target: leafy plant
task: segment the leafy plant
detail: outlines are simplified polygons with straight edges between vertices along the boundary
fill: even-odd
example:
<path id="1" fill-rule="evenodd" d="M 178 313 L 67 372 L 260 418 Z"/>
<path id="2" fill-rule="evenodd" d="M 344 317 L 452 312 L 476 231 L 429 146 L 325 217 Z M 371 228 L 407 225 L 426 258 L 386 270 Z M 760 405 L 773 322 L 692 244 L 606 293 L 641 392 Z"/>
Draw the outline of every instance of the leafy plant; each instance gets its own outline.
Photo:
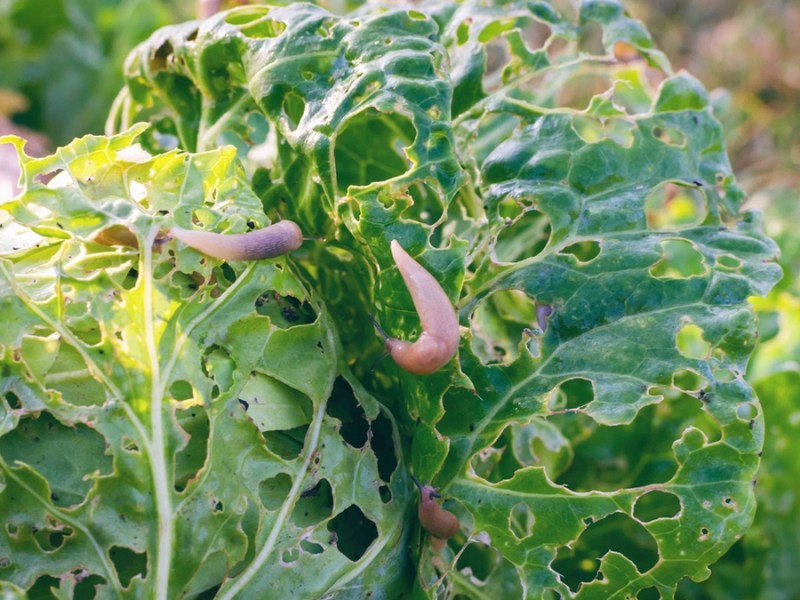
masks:
<path id="1" fill-rule="evenodd" d="M 757 334 L 748 296 L 766 294 L 781 274 L 757 212 L 739 212 L 744 196 L 736 184 L 705 91 L 688 73 L 674 73 L 643 27 L 612 0 L 584 0 L 577 15 L 544 2 L 432 4 L 403 8 L 369 7 L 341 18 L 313 5 L 245 6 L 208 19 L 162 29 L 128 56 L 124 88 L 108 121 L 109 136 L 80 138 L 46 159 L 21 158 L 25 192 L 10 202 L 0 292 L 2 381 L 0 574 L 9 593 L 151 597 L 353 597 L 672 597 L 681 579 L 700 580 L 751 524 L 755 507 L 753 483 L 764 439 L 762 410 L 743 374 Z M 413 339 L 420 323 L 388 250 L 394 238 L 436 276 L 457 306 L 463 335 L 457 359 L 431 376 L 411 376 L 384 359 L 371 314 L 394 336 Z M 294 219 L 311 239 L 290 256 L 264 262 L 221 262 L 168 239 L 172 225 L 232 233 L 260 227 L 279 218 Z M 437 486 L 462 528 L 439 555 L 416 521 L 417 493 L 408 473 Z"/>

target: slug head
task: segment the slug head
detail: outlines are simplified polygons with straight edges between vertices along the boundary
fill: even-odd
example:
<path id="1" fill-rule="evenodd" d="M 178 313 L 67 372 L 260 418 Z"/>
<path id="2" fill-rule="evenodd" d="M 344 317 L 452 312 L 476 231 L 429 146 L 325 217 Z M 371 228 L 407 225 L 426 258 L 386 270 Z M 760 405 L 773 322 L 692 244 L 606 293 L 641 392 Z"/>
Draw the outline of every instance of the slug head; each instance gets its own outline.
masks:
<path id="1" fill-rule="evenodd" d="M 424 331 L 416 342 L 412 343 L 393 338 L 387 338 L 385 342 L 386 350 L 400 367 L 411 373 L 423 375 L 433 373 L 449 361 L 453 354 L 449 343 Z"/>

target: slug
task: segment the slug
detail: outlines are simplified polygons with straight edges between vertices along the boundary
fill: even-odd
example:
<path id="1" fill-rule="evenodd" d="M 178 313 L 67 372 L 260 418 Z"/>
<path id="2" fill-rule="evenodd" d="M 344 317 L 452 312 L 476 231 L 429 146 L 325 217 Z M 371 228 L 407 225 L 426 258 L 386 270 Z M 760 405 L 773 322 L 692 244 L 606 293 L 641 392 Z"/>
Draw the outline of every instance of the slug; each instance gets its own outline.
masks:
<path id="1" fill-rule="evenodd" d="M 457 517 L 452 513 L 441 507 L 436 501 L 440 496 L 431 485 L 422 485 L 416 478 L 412 476 L 414 482 L 420 490 L 420 499 L 418 511 L 418 515 L 421 525 L 432 535 L 431 544 L 437 551 L 442 549 L 446 540 L 454 536 L 459 530 L 460 526 Z"/>
<path id="2" fill-rule="evenodd" d="M 210 232 L 184 229 L 175 226 L 169 231 L 173 236 L 189 246 L 207 255 L 217 258 L 228 260 L 256 260 L 275 257 L 300 247 L 303 241 L 303 233 L 295 222 L 288 220 L 283 220 L 261 229 L 239 234 L 222 234 Z"/>
<path id="3" fill-rule="evenodd" d="M 552 317 L 555 312 L 554 306 L 544 304 L 540 304 L 536 306 L 536 312 L 537 324 L 543 333 L 547 328 L 548 320 Z"/>
<path id="4" fill-rule="evenodd" d="M 412 343 L 386 336 L 385 347 L 387 352 L 402 369 L 415 374 L 431 374 L 447 363 L 456 353 L 460 338 L 458 320 L 454 309 L 443 289 L 436 279 L 406 252 L 394 239 L 391 243 L 391 249 L 394 260 L 411 296 L 421 322 L 422 332 L 417 341 Z"/>

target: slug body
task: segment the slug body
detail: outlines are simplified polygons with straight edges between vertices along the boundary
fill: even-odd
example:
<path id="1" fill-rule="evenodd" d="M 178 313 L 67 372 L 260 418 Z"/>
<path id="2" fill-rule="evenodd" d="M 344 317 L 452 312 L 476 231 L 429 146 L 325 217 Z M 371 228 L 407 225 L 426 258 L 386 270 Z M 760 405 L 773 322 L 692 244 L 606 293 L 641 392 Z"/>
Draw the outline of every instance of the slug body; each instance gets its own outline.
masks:
<path id="1" fill-rule="evenodd" d="M 460 341 L 460 334 L 456 313 L 449 299 L 436 279 L 407 253 L 395 239 L 391 243 L 392 255 L 411 296 L 421 322 L 422 332 L 417 341 L 412 343 L 393 338 L 387 338 L 385 344 L 386 350 L 399 366 L 405 370 L 415 374 L 431 374 L 450 361 L 456 352 Z"/>
<path id="2" fill-rule="evenodd" d="M 226 260 L 257 260 L 275 257 L 300 247 L 303 241 L 303 233 L 295 222 L 288 220 L 283 220 L 261 229 L 239 234 L 222 234 L 211 232 L 183 229 L 176 226 L 171 229 L 171 234 L 187 245 L 209 256 Z"/>
<path id="3" fill-rule="evenodd" d="M 420 499 L 418 511 L 418 517 L 423 528 L 431 534 L 431 544 L 435 551 L 440 551 L 444 548 L 446 540 L 454 536 L 460 529 L 459 521 L 454 514 L 442 508 L 435 499 L 441 497 L 431 485 L 423 485 L 412 475 L 412 479 L 419 489 L 420 493 Z"/>
<path id="4" fill-rule="evenodd" d="M 550 305 L 542 304 L 536 305 L 536 312 L 537 324 L 543 333 L 547 328 L 548 321 L 553 315 L 555 311 L 554 307 Z"/>

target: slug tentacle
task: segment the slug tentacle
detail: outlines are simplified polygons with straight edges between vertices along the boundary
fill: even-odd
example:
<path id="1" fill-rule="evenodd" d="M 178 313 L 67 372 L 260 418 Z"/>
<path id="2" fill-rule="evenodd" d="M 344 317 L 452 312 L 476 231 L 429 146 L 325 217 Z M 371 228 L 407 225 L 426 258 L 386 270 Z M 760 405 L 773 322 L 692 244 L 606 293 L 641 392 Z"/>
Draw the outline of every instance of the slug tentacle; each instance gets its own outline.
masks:
<path id="1" fill-rule="evenodd" d="M 412 343 L 388 337 L 385 342 L 385 348 L 400 367 L 414 374 L 430 374 L 442 367 L 455 355 L 460 341 L 460 332 L 456 313 L 449 299 L 438 281 L 403 249 L 397 241 L 393 240 L 391 244 L 392 255 L 411 296 L 421 322 L 422 332 L 417 341 Z"/>
<path id="2" fill-rule="evenodd" d="M 442 497 L 431 485 L 422 485 L 417 479 L 412 476 L 413 480 L 419 489 L 420 495 L 418 514 L 420 522 L 424 529 L 432 535 L 432 546 L 439 551 L 444 545 L 444 541 L 454 536 L 460 529 L 459 521 L 455 515 L 443 508 L 436 502 L 436 498 Z"/>
<path id="3" fill-rule="evenodd" d="M 275 257 L 300 247 L 303 241 L 303 233 L 295 222 L 288 220 L 283 220 L 261 229 L 239 234 L 222 234 L 211 232 L 183 229 L 176 226 L 170 230 L 170 234 L 187 245 L 209 256 L 226 260 L 257 260 Z"/>

